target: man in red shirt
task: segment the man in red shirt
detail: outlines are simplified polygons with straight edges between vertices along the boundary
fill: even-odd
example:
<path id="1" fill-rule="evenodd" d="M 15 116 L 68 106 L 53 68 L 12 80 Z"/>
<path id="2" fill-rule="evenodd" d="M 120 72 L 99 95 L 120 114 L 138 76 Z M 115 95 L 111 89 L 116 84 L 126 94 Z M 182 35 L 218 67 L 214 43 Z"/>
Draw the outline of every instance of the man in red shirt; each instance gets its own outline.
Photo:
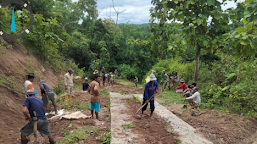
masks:
<path id="1" fill-rule="evenodd" d="M 176 92 L 179 93 L 180 93 L 187 89 L 187 87 L 185 82 L 182 78 L 180 81 L 181 83 L 182 84 L 177 87 L 176 88 Z"/>

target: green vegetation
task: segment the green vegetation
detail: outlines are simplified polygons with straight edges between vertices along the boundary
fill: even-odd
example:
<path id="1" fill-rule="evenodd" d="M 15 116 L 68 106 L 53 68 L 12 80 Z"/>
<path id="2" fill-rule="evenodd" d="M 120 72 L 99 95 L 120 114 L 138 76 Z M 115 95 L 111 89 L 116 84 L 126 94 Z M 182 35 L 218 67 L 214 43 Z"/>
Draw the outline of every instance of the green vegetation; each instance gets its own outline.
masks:
<path id="1" fill-rule="evenodd" d="M 134 97 L 136 101 L 141 104 L 143 101 L 138 98 L 138 97 L 133 95 L 133 99 Z"/>
<path id="2" fill-rule="evenodd" d="M 181 95 L 182 94 L 178 94 L 173 91 L 166 91 L 168 90 L 165 91 L 156 97 L 162 100 L 161 101 L 160 104 L 166 106 L 164 105 L 171 104 L 176 104 L 174 103 L 178 104 L 182 104 L 184 99 Z"/>
<path id="3" fill-rule="evenodd" d="M 117 81 L 123 85 L 131 87 L 135 87 L 135 83 L 131 81 L 120 79 L 115 80 Z M 138 87 L 142 87 L 145 85 L 138 83 L 137 87 L 138 85 Z M 144 82 L 146 81 L 144 80 L 140 80 Z M 143 77 L 142 76 L 142 78 L 143 78 Z"/>
<path id="4" fill-rule="evenodd" d="M 104 87 L 100 92 L 100 96 L 104 96 L 102 95 L 106 96 L 109 96 L 110 95 L 109 91 L 106 90 L 106 87 Z"/>
<path id="5" fill-rule="evenodd" d="M 126 125 L 122 125 L 123 129 L 125 130 L 130 129 L 135 127 L 136 126 L 132 123 Z"/>
<path id="6" fill-rule="evenodd" d="M 53 90 L 57 96 L 59 96 L 65 92 L 66 90 L 64 85 L 64 81 L 59 81 L 57 86 L 53 88 Z"/>
<path id="7" fill-rule="evenodd" d="M 222 111 L 229 111 L 240 114 L 242 113 L 246 115 L 257 117 L 256 112 L 257 108 L 255 104 L 257 101 L 254 97 L 257 93 L 257 88 L 255 87 L 256 81 L 254 75 L 257 63 L 257 60 L 251 61 L 245 61 L 240 63 L 231 56 L 224 55 L 220 55 L 220 61 L 213 62 L 211 69 L 206 63 L 200 63 L 201 67 L 200 75 L 199 76 L 199 80 L 197 84 L 200 89 L 201 98 L 202 102 L 201 106 L 213 109 L 218 109 Z M 183 60 L 179 59 L 173 59 L 160 61 L 152 68 L 155 69 L 160 73 L 162 69 L 166 69 L 177 70 L 180 77 L 184 79 L 188 85 L 195 81 L 193 81 L 193 70 L 194 62 L 183 63 Z M 165 105 L 171 103 L 183 103 L 183 97 L 173 91 L 166 91 L 158 96 L 162 100 L 160 104 Z M 238 68 L 240 67 L 240 73 Z M 160 75 L 157 76 L 160 77 Z"/>
<path id="8" fill-rule="evenodd" d="M 63 129 L 64 135 L 65 136 L 62 142 L 58 143 L 61 144 L 68 144 L 75 143 L 81 140 L 87 140 L 87 138 L 91 135 L 98 134 L 102 131 L 99 129 L 93 129 L 93 127 L 87 126 L 86 127 L 78 129 L 76 129 L 71 132 L 68 131 L 72 128 L 69 127 L 66 131 L 66 129 Z"/>
<path id="9" fill-rule="evenodd" d="M 96 138 L 98 139 L 96 140 L 100 140 L 103 144 L 110 144 L 111 142 L 112 134 L 110 128 L 109 131 L 106 133 L 102 134 Z"/>
<path id="10" fill-rule="evenodd" d="M 236 8 L 229 8 L 223 11 L 222 7 L 228 0 L 218 1 L 220 0 L 177 0 L 167 1 L 151 0 L 153 6 L 150 10 L 151 19 L 149 24 L 136 25 L 127 23 L 117 25 L 117 30 L 115 23 L 112 19 L 100 19 L 97 14 L 97 0 L 78 0 L 78 2 L 72 2 L 72 0 L 47 0 L 35 1 L 29 0 L 29 3 L 32 7 L 35 22 L 32 30 L 25 38 L 13 42 L 24 46 L 31 52 L 57 73 L 67 70 L 70 67 L 74 69 L 76 74 L 80 76 L 85 75 L 91 79 L 93 69 L 99 69 L 104 66 L 107 72 L 112 72 L 117 68 L 119 77 L 133 81 L 135 76 L 139 77 L 139 82 L 144 83 L 146 78 L 154 68 L 157 72 L 157 76 L 159 83 L 161 79 L 161 71 L 165 69 L 170 73 L 174 71 L 178 71 L 179 76 L 184 79 L 188 83 L 197 82 L 202 96 L 202 106 L 210 108 L 225 109 L 237 113 L 257 117 L 256 95 L 257 93 L 256 81 L 257 47 L 257 12 L 257 0 L 249 0 L 242 2 L 238 2 Z M 23 9 L 15 10 L 17 22 L 17 33 L 22 32 L 29 22 L 29 16 L 27 10 Z M 9 14 L 14 3 L 0 9 L 0 30 L 9 30 L 9 25 L 11 18 Z M 164 93 L 160 96 L 166 101 L 162 104 L 173 103 L 181 103 L 181 99 L 172 93 L 172 99 L 168 97 L 169 93 Z M 5 83 L 12 88 L 16 87 L 9 80 L 14 81 L 10 78 L 6 79 L 1 78 L 1 83 Z M 59 95 L 64 91 L 62 86 L 58 85 L 54 91 Z M 3 41 L 1 41 L 1 47 L 16 48 Z M 25 66 L 31 70 L 37 65 L 28 62 Z M 124 85 L 134 86 L 134 82 L 130 83 L 121 81 Z M 107 95 L 106 89 L 100 94 Z M 21 6 L 16 6 L 17 9 Z"/>
<path id="11" fill-rule="evenodd" d="M 80 110 L 90 110 L 90 104 L 91 103 L 82 101 L 75 99 L 73 99 L 66 101 L 63 99 L 59 99 L 55 100 L 59 103 L 60 103 L 60 108 L 62 109 L 71 110 L 69 109 Z"/>

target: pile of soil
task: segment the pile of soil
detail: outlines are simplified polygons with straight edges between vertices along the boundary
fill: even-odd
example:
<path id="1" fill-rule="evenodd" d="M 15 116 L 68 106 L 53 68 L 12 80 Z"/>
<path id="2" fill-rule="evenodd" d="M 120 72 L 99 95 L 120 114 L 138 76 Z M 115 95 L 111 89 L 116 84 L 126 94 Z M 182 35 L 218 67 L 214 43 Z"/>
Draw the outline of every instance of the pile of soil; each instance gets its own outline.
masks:
<path id="1" fill-rule="evenodd" d="M 225 113 L 221 113 L 214 110 L 207 109 L 203 108 L 200 108 L 202 114 L 199 113 L 197 116 L 191 116 L 191 110 L 189 109 L 184 110 L 182 109 L 183 105 L 179 104 L 170 104 L 166 106 L 166 108 L 174 113 L 201 133 L 208 139 L 214 143 L 217 144 L 237 144 L 245 143 L 243 139 L 246 139 L 253 134 L 256 133 L 257 125 L 257 120 L 252 118 L 248 118 L 246 117 L 233 114 Z"/>

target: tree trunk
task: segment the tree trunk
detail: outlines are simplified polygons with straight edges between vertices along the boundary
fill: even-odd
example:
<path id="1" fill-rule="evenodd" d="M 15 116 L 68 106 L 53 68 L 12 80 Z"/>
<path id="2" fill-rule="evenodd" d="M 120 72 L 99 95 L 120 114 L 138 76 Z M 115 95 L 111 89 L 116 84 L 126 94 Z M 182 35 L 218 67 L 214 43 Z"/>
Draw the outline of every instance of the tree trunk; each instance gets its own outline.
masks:
<path id="1" fill-rule="evenodd" d="M 243 63 L 242 61 L 238 68 L 237 74 L 236 83 L 237 85 L 239 83 L 240 73 L 241 67 Z"/>
<path id="2" fill-rule="evenodd" d="M 195 60 L 196 63 L 195 68 L 195 73 L 194 78 L 196 83 L 198 80 L 199 72 L 199 68 L 200 54 L 201 49 L 199 45 L 197 45 L 197 48 Z"/>

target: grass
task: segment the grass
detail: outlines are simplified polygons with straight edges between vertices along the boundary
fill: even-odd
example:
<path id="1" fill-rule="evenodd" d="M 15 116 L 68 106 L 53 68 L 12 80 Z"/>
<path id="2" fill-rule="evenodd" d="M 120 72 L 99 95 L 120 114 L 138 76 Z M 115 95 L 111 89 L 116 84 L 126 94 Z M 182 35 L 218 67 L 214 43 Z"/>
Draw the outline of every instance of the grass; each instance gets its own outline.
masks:
<path id="1" fill-rule="evenodd" d="M 100 95 L 102 95 L 109 96 L 110 95 L 109 91 L 107 91 L 105 87 L 100 91 Z"/>
<path id="2" fill-rule="evenodd" d="M 172 121 L 167 121 L 169 122 L 164 122 L 165 127 L 166 126 L 169 126 L 171 122 Z"/>
<path id="3" fill-rule="evenodd" d="M 168 104 L 183 104 L 184 100 L 184 98 L 180 95 L 182 94 L 178 94 L 173 91 L 165 91 L 156 97 L 161 100 L 163 101 L 159 103 L 164 106 Z"/>
<path id="4" fill-rule="evenodd" d="M 142 100 L 141 100 L 136 96 L 133 95 L 133 96 L 137 102 L 141 104 L 142 102 Z"/>
<path id="5" fill-rule="evenodd" d="M 81 140 L 86 140 L 89 136 L 93 134 L 97 134 L 101 132 L 101 130 L 99 129 L 93 129 L 92 127 L 88 126 L 86 126 L 86 127 L 78 129 L 73 130 L 73 132 L 68 132 L 68 130 L 67 129 L 63 129 L 65 137 L 64 138 L 59 144 L 70 144 L 75 143 Z"/>
<path id="6" fill-rule="evenodd" d="M 174 133 L 174 129 L 170 129 L 172 130 L 168 130 L 168 135 L 172 135 Z"/>
<path id="7" fill-rule="evenodd" d="M 135 127 L 136 126 L 132 123 L 126 125 L 122 125 L 123 129 L 125 130 L 130 129 Z"/>
<path id="8" fill-rule="evenodd" d="M 117 79 L 115 80 L 117 81 L 123 85 L 131 87 L 135 87 L 135 83 L 127 80 Z M 138 82 L 137 87 L 142 87 L 145 85 L 141 84 L 139 84 Z"/>
<path id="9" fill-rule="evenodd" d="M 109 128 L 108 132 L 101 135 L 96 138 L 96 139 L 100 141 L 104 144 L 110 144 L 111 142 L 112 134 L 110 129 Z"/>
<path id="10" fill-rule="evenodd" d="M 78 100 L 74 99 L 73 99 L 66 101 L 63 99 L 57 99 L 57 102 L 60 103 L 60 108 L 62 109 L 71 110 L 69 109 L 80 110 L 90 110 L 90 103 L 88 102 Z"/>

